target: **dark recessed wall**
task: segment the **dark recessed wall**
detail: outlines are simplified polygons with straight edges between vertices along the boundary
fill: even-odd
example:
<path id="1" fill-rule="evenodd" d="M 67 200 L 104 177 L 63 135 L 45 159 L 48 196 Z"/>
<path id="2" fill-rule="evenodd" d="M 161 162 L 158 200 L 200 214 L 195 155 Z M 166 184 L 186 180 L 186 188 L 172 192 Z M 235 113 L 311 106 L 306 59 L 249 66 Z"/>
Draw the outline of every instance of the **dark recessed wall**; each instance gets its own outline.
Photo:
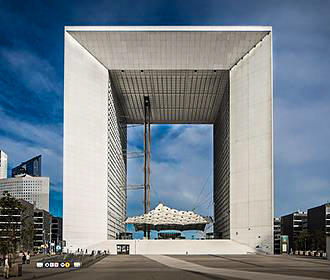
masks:
<path id="1" fill-rule="evenodd" d="M 230 106 L 229 85 L 228 81 L 225 93 L 221 101 L 219 111 L 213 128 L 214 154 L 214 203 L 214 234 L 215 238 L 230 239 Z"/>

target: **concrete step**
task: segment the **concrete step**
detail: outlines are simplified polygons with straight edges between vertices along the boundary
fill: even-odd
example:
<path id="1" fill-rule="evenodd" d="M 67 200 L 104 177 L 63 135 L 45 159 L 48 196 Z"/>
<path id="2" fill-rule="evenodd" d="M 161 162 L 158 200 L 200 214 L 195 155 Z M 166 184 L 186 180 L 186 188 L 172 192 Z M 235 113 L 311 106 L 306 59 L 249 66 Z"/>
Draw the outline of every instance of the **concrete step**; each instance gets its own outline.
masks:
<path id="1" fill-rule="evenodd" d="M 129 254 L 137 254 L 146 255 L 150 254 L 181 255 L 189 254 L 198 255 L 219 254 L 217 255 L 236 254 L 254 254 L 257 252 L 248 246 L 231 240 L 108 240 L 82 249 L 87 249 L 89 253 L 93 250 L 97 251 L 99 250 L 103 251 L 105 250 L 110 252 L 110 254 L 117 254 L 117 245 L 129 245 Z"/>

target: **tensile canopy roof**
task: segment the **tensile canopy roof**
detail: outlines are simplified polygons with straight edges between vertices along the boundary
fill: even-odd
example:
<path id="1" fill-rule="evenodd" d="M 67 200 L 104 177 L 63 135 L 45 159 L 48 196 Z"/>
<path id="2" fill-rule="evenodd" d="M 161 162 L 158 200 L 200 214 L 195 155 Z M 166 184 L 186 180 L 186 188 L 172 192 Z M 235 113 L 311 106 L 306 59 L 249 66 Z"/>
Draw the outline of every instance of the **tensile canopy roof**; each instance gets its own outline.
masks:
<path id="1" fill-rule="evenodd" d="M 147 224 L 150 230 L 154 230 L 158 231 L 163 230 L 176 230 L 180 231 L 191 230 L 199 230 L 203 231 L 208 223 L 212 223 L 212 219 L 208 217 L 201 216 L 191 211 L 181 211 L 167 207 L 160 203 L 156 208 L 152 210 L 148 213 L 143 215 L 132 217 L 127 218 L 125 222 L 127 224 L 133 224 L 136 231 L 143 230 Z"/>

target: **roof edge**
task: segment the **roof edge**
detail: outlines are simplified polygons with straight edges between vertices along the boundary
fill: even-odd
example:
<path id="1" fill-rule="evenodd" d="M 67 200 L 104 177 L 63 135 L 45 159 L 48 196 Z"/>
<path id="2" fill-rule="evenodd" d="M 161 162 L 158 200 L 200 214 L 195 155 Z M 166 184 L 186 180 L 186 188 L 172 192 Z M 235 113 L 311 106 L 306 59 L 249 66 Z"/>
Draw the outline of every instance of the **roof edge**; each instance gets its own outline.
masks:
<path id="1" fill-rule="evenodd" d="M 272 30 L 272 26 L 65 26 L 64 28 L 66 32 L 75 31 L 124 31 L 137 31 L 135 32 L 144 31 L 191 31 L 189 32 L 198 31 L 213 32 L 230 31 L 247 32 L 251 31 L 258 32 L 258 31 L 262 32 L 266 31 L 271 32 Z"/>

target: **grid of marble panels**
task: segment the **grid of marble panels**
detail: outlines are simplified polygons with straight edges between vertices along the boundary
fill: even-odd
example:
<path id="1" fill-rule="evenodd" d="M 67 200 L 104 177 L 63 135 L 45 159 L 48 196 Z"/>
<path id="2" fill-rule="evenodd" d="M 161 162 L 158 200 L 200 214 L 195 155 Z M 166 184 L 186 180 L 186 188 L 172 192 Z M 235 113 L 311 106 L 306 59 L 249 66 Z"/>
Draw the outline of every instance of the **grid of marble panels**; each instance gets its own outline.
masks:
<path id="1" fill-rule="evenodd" d="M 150 96 L 151 110 L 151 123 L 213 123 L 217 114 L 220 102 L 229 80 L 229 71 L 225 70 L 147 70 L 143 71 L 137 70 L 115 70 L 109 71 L 113 85 L 118 93 L 128 123 L 143 123 L 144 119 L 144 95 Z"/>
<path id="2" fill-rule="evenodd" d="M 115 239 L 118 234 L 125 231 L 126 208 L 127 202 L 127 194 L 126 190 L 127 180 L 127 158 L 125 152 L 127 149 L 127 129 L 125 121 L 123 117 L 122 109 L 119 102 L 116 94 L 112 87 L 110 80 L 109 79 L 108 88 L 108 110 L 107 153 L 107 183 L 108 187 L 107 190 L 108 194 L 107 201 L 108 206 L 107 213 L 108 218 L 107 223 L 107 239 Z"/>
<path id="3" fill-rule="evenodd" d="M 221 101 L 221 102 L 217 118 L 214 124 L 213 131 L 213 138 L 214 150 L 213 159 L 214 163 L 213 165 L 214 171 L 213 177 L 214 183 L 213 182 L 214 191 L 213 189 L 214 203 L 214 233 L 216 238 L 230 239 L 230 127 L 230 106 L 229 85 L 226 91 Z"/>
<path id="4" fill-rule="evenodd" d="M 202 31 L 167 31 L 163 32 L 155 31 L 68 31 L 74 38 L 108 69 L 128 70 L 155 69 L 229 69 L 261 40 L 268 32 L 266 31 L 217 31 L 208 32 Z"/>

